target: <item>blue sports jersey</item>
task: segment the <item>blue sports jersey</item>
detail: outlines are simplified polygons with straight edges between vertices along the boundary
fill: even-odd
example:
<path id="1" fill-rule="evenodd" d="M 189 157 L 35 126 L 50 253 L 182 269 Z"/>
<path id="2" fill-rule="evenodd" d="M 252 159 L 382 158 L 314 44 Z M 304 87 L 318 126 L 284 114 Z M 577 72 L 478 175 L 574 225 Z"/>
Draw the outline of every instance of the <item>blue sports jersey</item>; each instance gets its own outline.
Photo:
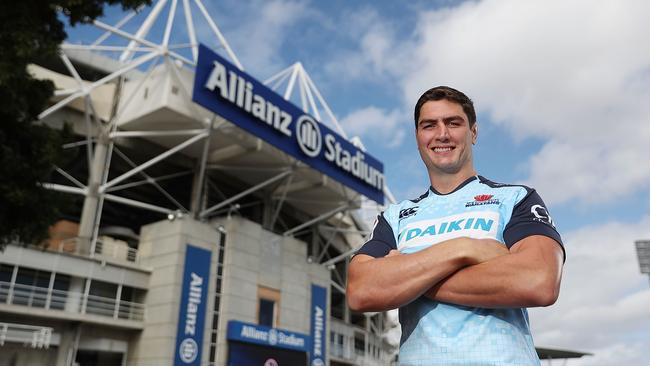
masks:
<path id="1" fill-rule="evenodd" d="M 392 248 L 404 253 L 413 253 L 443 241 L 458 237 L 491 238 L 500 241 L 509 248 L 523 238 L 533 235 L 544 235 L 552 238 L 562 246 L 562 241 L 543 202 L 535 190 L 524 186 L 493 183 L 478 175 L 467 180 L 449 194 L 441 194 L 431 188 L 416 200 L 408 200 L 391 206 L 379 216 L 370 238 L 357 253 L 380 257 L 385 256 Z M 525 308 L 490 309 L 469 307 L 439 302 L 421 297 L 398 310 L 402 331 L 399 360 L 402 365 L 540 365 L 529 329 L 528 315 Z"/>

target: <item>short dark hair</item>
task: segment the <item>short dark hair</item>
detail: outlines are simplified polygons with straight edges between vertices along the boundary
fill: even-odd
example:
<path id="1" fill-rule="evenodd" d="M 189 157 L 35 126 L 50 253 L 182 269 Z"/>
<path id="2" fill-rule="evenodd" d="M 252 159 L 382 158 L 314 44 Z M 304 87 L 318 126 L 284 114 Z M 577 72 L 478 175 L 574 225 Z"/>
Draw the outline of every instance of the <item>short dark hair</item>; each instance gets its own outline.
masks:
<path id="1" fill-rule="evenodd" d="M 418 100 L 415 106 L 414 113 L 415 127 L 417 128 L 421 108 L 426 102 L 430 101 L 447 100 L 459 104 L 462 108 L 468 118 L 469 126 L 472 127 L 476 121 L 476 114 L 472 100 L 465 94 L 453 88 L 446 86 L 438 86 L 425 91 Z"/>

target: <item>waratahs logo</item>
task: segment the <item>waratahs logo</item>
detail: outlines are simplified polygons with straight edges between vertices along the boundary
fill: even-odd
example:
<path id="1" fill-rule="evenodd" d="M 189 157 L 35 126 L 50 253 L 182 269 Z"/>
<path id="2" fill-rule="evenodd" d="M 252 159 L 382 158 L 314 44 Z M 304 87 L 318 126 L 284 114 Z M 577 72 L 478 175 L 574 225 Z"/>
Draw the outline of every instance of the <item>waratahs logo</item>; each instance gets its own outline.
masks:
<path id="1" fill-rule="evenodd" d="M 486 194 L 480 194 L 482 195 L 477 195 L 474 197 L 474 201 L 467 202 L 465 206 L 466 207 L 478 206 L 485 205 L 494 204 L 499 205 L 500 201 L 492 195 Z"/>

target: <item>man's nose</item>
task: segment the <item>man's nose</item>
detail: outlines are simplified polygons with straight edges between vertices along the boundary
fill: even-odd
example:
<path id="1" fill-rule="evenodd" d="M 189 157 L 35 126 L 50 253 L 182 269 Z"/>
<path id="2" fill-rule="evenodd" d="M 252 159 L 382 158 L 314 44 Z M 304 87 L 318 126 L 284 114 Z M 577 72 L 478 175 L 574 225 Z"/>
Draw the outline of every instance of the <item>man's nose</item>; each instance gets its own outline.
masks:
<path id="1" fill-rule="evenodd" d="M 436 131 L 436 139 L 443 141 L 445 141 L 449 139 L 449 131 L 448 127 L 444 124 L 440 123 L 442 124 L 438 124 Z"/>

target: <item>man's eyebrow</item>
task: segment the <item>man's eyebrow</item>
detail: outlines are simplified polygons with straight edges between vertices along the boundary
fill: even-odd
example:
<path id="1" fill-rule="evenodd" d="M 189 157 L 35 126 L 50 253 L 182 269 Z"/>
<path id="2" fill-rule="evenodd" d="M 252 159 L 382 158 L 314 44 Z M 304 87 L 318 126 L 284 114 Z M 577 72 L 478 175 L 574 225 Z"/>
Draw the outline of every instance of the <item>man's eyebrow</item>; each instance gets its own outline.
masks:
<path id="1" fill-rule="evenodd" d="M 453 115 L 451 116 L 443 117 L 442 119 L 443 123 L 445 122 L 449 122 L 460 119 L 461 120 L 463 120 L 463 117 L 460 115 Z M 440 120 L 438 119 L 426 118 L 428 119 L 423 119 L 419 121 L 418 120 L 418 125 L 422 124 L 423 123 L 437 122 Z"/>
<path id="2" fill-rule="evenodd" d="M 452 115 L 454 116 L 445 117 L 443 118 L 443 122 L 449 122 L 460 119 L 461 120 L 463 120 L 463 117 L 460 115 Z"/>

